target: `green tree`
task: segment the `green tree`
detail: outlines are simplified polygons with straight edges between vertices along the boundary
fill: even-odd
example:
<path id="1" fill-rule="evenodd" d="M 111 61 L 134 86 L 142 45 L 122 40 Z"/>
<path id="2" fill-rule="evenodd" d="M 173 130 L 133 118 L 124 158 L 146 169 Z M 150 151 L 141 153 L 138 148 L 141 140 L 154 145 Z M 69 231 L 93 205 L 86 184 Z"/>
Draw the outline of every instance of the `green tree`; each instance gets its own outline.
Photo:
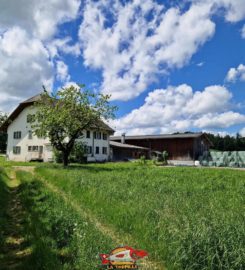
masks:
<path id="1" fill-rule="evenodd" d="M 7 133 L 4 131 L 0 131 L 0 153 L 4 153 L 6 151 L 7 141 Z M 7 120 L 7 114 L 2 112 L 0 112 L 0 127 L 1 127 L 3 123 Z"/>
<path id="2" fill-rule="evenodd" d="M 49 94 L 44 88 L 44 92 L 41 95 L 41 99 L 36 103 L 37 109 L 33 125 L 34 131 L 37 136 L 49 137 L 52 145 L 56 150 L 62 152 L 63 161 L 63 165 L 67 166 L 69 162 L 69 156 L 74 146 L 76 139 L 82 136 L 83 129 L 100 129 L 101 118 L 106 119 L 113 118 L 116 107 L 110 105 L 109 101 L 110 95 L 96 94 L 84 89 L 84 84 L 79 87 L 70 86 L 62 89 L 55 94 Z"/>

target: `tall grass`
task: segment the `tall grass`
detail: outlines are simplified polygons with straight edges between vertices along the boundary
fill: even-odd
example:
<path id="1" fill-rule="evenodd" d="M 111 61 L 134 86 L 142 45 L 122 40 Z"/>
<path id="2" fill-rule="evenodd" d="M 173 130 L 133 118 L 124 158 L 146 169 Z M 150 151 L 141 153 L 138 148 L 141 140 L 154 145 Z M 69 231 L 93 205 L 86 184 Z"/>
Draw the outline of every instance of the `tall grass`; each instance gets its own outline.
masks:
<path id="1" fill-rule="evenodd" d="M 94 227 L 94 225 L 85 220 L 58 195 L 48 190 L 42 183 L 37 180 L 30 174 L 26 172 L 18 172 L 17 176 L 22 182 L 20 191 L 22 202 L 26 210 L 27 215 L 25 223 L 26 234 L 32 247 L 32 252 L 27 261 L 24 269 L 81 269 L 88 270 L 95 269 L 99 263 L 99 253 L 108 250 L 113 247 L 113 243 L 110 242 L 110 238 L 101 235 Z"/>
<path id="2" fill-rule="evenodd" d="M 223 269 L 245 269 L 245 173 L 240 171 L 216 169 L 182 168 L 158 168 L 151 166 L 140 166 L 136 164 L 109 164 L 99 165 L 92 165 L 73 167 L 69 169 L 53 168 L 39 168 L 38 173 L 67 193 L 77 202 L 88 208 L 104 222 L 113 226 L 121 233 L 122 239 L 124 234 L 128 233 L 135 239 L 139 247 L 148 251 L 151 259 L 163 262 L 170 269 L 194 269 L 198 270 Z"/>

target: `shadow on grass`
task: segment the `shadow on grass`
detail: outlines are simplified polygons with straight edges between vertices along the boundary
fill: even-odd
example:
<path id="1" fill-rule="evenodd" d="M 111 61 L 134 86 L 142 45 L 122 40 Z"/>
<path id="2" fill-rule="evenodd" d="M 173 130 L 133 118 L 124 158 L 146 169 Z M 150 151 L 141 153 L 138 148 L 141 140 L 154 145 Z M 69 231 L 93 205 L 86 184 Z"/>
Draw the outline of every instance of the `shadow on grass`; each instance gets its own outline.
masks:
<path id="1" fill-rule="evenodd" d="M 26 214 L 22 206 L 19 196 L 19 187 L 10 187 L 5 183 L 13 181 L 2 169 L 0 172 L 0 239 L 0 263 L 1 269 L 25 269 L 25 262 L 29 256 L 31 251 L 24 229 L 25 217 Z"/>
<path id="2" fill-rule="evenodd" d="M 33 216 L 30 215 L 29 210 L 23 200 L 23 193 L 28 186 L 21 184 L 16 187 L 10 187 L 7 183 L 11 184 L 14 179 L 10 178 L 2 168 L 0 171 L 0 270 L 10 269 L 21 270 L 46 269 L 58 269 L 58 256 L 56 253 L 48 243 L 46 238 L 36 234 L 35 229 L 36 224 L 40 221 L 37 220 L 33 220 Z"/>

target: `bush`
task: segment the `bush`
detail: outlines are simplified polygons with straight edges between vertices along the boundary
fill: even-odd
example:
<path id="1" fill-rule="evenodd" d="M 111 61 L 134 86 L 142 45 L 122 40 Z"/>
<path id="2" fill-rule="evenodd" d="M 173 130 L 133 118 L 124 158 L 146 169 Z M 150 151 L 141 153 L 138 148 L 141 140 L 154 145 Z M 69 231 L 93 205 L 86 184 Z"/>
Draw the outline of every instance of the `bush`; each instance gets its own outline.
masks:
<path id="1" fill-rule="evenodd" d="M 167 163 L 167 159 L 168 155 L 167 151 L 163 151 L 162 155 L 162 159 L 163 165 L 166 165 Z"/>
<path id="2" fill-rule="evenodd" d="M 69 162 L 74 163 L 86 163 L 87 160 L 85 155 L 86 151 L 85 148 L 86 146 L 81 142 L 76 142 L 71 153 L 69 158 Z M 54 154 L 55 162 L 58 163 L 62 163 L 63 161 L 63 159 L 62 152 L 55 149 L 54 150 Z"/>

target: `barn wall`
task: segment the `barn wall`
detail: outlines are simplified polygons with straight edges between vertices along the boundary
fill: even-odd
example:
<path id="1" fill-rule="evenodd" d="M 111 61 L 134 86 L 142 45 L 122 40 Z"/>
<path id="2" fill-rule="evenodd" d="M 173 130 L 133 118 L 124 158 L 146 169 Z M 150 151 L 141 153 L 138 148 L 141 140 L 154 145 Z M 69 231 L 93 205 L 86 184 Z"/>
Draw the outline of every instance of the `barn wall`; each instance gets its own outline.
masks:
<path id="1" fill-rule="evenodd" d="M 165 150 L 167 151 L 169 155 L 168 159 L 177 160 L 192 160 L 196 159 L 199 154 L 200 151 L 201 153 L 200 147 L 200 143 L 199 142 L 195 142 L 195 138 L 185 138 L 163 139 L 145 139 L 131 140 L 126 138 L 126 139 L 125 143 L 149 148 L 152 151 L 159 151 L 161 152 Z"/>

